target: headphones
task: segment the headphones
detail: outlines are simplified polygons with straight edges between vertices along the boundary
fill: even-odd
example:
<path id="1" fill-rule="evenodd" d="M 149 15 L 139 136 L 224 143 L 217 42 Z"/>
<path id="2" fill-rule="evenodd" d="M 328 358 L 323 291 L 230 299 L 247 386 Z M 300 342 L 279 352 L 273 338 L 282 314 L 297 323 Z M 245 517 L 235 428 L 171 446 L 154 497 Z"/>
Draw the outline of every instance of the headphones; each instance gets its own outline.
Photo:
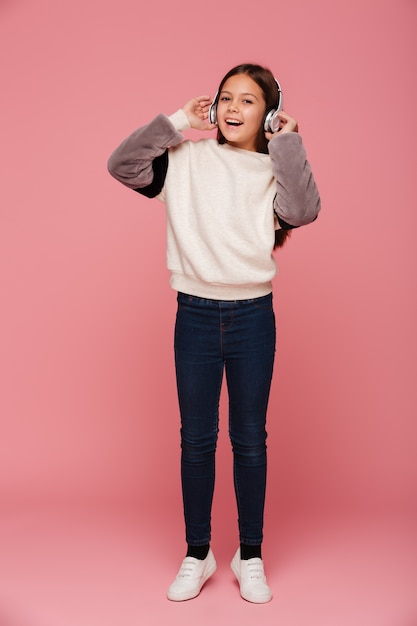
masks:
<path id="1" fill-rule="evenodd" d="M 282 110 L 282 105 L 283 101 L 282 92 L 280 84 L 275 77 L 275 81 L 277 86 L 278 96 L 277 103 L 276 107 L 268 111 L 265 117 L 264 124 L 264 131 L 267 132 L 274 133 L 278 131 L 280 126 L 280 119 L 277 114 L 278 112 Z M 208 118 L 211 124 L 217 124 L 217 107 L 219 94 L 218 90 L 215 95 L 212 103 L 209 109 Z"/>

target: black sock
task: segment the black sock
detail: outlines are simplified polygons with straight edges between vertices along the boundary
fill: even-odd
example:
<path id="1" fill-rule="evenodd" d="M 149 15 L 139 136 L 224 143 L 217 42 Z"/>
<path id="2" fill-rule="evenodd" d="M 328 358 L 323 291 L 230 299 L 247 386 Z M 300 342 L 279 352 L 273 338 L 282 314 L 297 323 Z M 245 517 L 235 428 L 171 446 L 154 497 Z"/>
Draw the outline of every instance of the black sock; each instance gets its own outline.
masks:
<path id="1" fill-rule="evenodd" d="M 240 552 L 241 560 L 248 560 L 252 558 L 262 558 L 261 551 L 261 545 L 248 545 L 240 543 Z"/>
<path id="2" fill-rule="evenodd" d="M 194 546 L 188 545 L 188 547 L 186 557 L 192 557 L 200 560 L 204 560 L 207 556 L 209 551 L 210 546 L 211 545 L 208 544 L 201 546 Z"/>

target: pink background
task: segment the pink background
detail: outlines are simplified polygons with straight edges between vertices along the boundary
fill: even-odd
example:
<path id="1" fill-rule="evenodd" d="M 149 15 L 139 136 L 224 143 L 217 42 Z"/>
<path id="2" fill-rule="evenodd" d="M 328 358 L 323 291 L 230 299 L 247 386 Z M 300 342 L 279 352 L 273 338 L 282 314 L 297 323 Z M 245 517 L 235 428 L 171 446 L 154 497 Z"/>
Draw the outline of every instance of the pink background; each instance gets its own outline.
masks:
<path id="1" fill-rule="evenodd" d="M 175 300 L 165 265 L 164 206 L 126 190 L 106 173 L 107 156 L 125 136 L 159 112 L 171 113 L 196 94 L 214 93 L 223 74 L 235 64 L 249 60 L 269 66 L 283 85 L 285 110 L 297 118 L 322 197 L 322 212 L 317 223 L 295 232 L 287 247 L 277 255 L 280 271 L 274 286 L 279 338 L 276 371 L 269 412 L 269 482 L 265 547 L 280 599 L 261 609 L 265 624 L 285 616 L 287 626 L 316 625 L 417 626 L 415 570 L 397 562 L 404 575 L 391 603 L 382 601 L 380 615 L 360 610 L 367 603 L 353 594 L 357 614 L 342 613 L 343 597 L 330 615 L 299 601 L 295 590 L 314 581 L 319 595 L 333 578 L 334 566 L 329 560 L 326 583 L 318 584 L 316 562 L 294 557 L 308 529 L 333 529 L 335 546 L 348 545 L 335 530 L 343 519 L 355 547 L 364 555 L 353 529 L 365 518 L 362 540 L 373 555 L 367 536 L 392 547 L 391 559 L 403 553 L 389 542 L 402 535 L 404 555 L 416 554 L 417 476 L 416 434 L 416 256 L 414 242 L 417 225 L 415 193 L 417 3 L 413 0 L 353 0 L 348 2 L 294 0 L 284 6 L 268 0 L 260 5 L 191 2 L 159 3 L 37 0 L 0 2 L 1 102 L 1 225 L 0 236 L 1 279 L 0 514 L 7 565 L 0 587 L 0 624 L 27 626 L 104 625 L 112 610 L 88 614 L 88 592 L 78 613 L 63 589 L 55 614 L 34 583 L 37 545 L 50 546 L 50 565 L 56 553 L 49 529 L 54 528 L 57 547 L 70 519 L 72 530 L 87 511 L 118 536 L 119 524 L 130 524 L 132 543 L 165 546 L 157 561 L 164 570 L 142 580 L 138 605 L 133 575 L 110 533 L 90 556 L 72 563 L 103 576 L 98 555 L 112 547 L 113 561 L 125 569 L 124 626 L 146 615 L 173 623 L 193 609 L 204 624 L 204 602 L 238 596 L 237 590 L 208 584 L 205 597 L 177 608 L 164 600 L 164 593 L 184 553 L 178 470 L 178 424 L 172 346 Z M 227 436 L 227 398 L 223 396 L 213 543 L 226 565 L 238 542 Z M 280 567 L 285 536 L 288 552 L 300 568 L 294 578 L 294 598 Z M 86 521 L 82 532 L 71 534 L 74 545 L 90 545 L 98 525 Z M 254 619 L 253 608 L 239 599 L 240 623 Z M 71 567 L 57 579 L 44 564 L 45 597 L 52 581 L 65 580 Z M 386 598 L 392 581 L 381 579 L 374 598 Z M 7 568 L 17 563 L 15 546 L 25 546 L 14 578 Z M 108 513 L 121 513 L 112 526 Z M 122 591 L 110 577 L 103 582 Z M 324 547 L 317 559 L 326 563 Z"/>

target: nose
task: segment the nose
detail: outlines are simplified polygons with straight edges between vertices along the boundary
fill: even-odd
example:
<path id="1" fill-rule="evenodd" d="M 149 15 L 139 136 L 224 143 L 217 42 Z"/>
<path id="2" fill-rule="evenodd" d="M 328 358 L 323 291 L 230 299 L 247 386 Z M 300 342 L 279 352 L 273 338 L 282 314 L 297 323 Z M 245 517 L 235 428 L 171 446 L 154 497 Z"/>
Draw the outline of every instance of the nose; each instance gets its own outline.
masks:
<path id="1" fill-rule="evenodd" d="M 231 111 L 235 111 L 235 113 L 238 109 L 238 108 L 237 104 L 230 100 L 228 105 L 228 109 Z"/>

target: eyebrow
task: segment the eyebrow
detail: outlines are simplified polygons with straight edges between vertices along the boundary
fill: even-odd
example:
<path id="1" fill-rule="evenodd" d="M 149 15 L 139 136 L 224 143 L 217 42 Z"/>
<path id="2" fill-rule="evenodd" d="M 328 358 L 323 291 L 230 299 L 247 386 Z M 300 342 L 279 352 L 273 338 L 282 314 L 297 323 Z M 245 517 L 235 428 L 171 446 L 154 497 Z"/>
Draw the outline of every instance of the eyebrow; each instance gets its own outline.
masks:
<path id="1" fill-rule="evenodd" d="M 245 96 L 250 96 L 258 100 L 258 99 L 255 94 L 253 94 L 249 92 L 245 92 L 238 95 Z M 227 90 L 223 90 L 219 93 L 223 94 L 224 93 L 232 95 L 232 92 L 231 92 Z"/>

